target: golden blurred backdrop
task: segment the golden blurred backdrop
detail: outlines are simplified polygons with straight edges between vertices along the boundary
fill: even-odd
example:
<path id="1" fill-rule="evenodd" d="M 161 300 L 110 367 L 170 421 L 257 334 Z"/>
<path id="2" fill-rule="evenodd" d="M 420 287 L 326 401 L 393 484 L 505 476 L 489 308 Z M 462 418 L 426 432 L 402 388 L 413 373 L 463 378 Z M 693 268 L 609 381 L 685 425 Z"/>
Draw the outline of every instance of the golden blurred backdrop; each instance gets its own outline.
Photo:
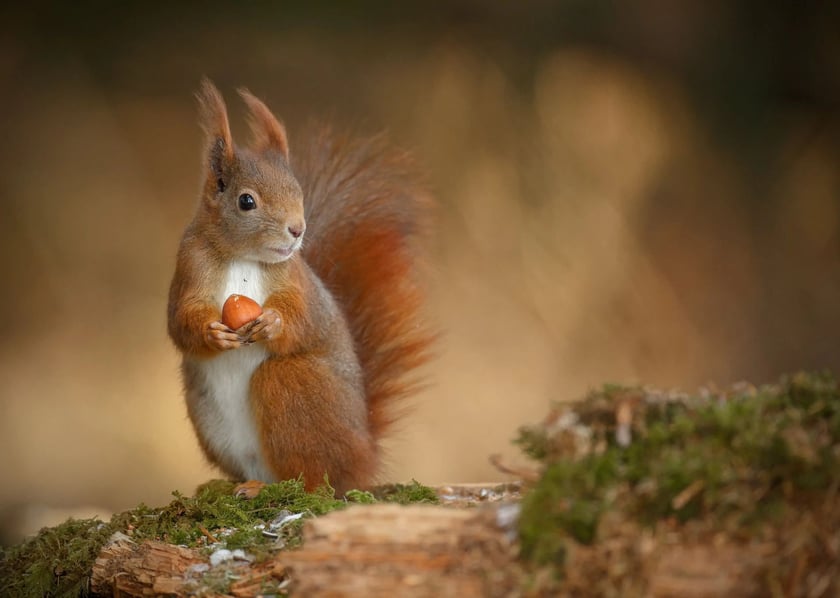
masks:
<path id="1" fill-rule="evenodd" d="M 246 85 L 287 122 L 293 151 L 296 125 L 320 116 L 367 133 L 388 130 L 394 143 L 414 150 L 440 203 L 432 261 L 429 316 L 443 334 L 425 389 L 389 445 L 388 479 L 440 483 L 504 479 L 486 460 L 492 452 L 517 460 L 510 441 L 519 425 L 540 419 L 550 401 L 569 400 L 606 381 L 692 387 L 708 382 L 771 381 L 787 370 L 837 368 L 840 345 L 840 43 L 834 3 L 781 3 L 777 9 L 754 2 L 633 0 L 495 2 L 437 2 L 284 5 L 279 3 L 41 3 L 0 9 L 0 126 L 0 229 L 3 331 L 0 341 L 0 512 L 17 528 L 33 532 L 32 513 L 109 512 L 138 504 L 164 504 L 173 489 L 187 492 L 217 473 L 203 462 L 180 395 L 177 355 L 166 337 L 165 304 L 178 239 L 193 210 L 198 190 L 201 142 L 193 95 L 202 74 L 212 78 L 228 98 L 235 136 L 243 137 L 243 114 L 232 90 Z"/>

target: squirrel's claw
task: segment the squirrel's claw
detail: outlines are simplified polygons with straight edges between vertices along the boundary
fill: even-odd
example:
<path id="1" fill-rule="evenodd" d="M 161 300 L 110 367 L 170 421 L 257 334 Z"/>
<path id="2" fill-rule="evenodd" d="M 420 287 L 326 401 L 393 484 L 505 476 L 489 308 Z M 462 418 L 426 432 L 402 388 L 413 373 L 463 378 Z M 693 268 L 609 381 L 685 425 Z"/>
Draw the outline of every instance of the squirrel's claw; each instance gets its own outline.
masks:
<path id="1" fill-rule="evenodd" d="M 282 330 L 282 319 L 278 313 L 272 309 L 266 309 L 264 313 L 251 323 L 252 325 L 247 337 L 248 342 L 271 340 L 278 337 Z"/>
<path id="2" fill-rule="evenodd" d="M 205 337 L 206 342 L 210 347 L 220 351 L 226 351 L 240 347 L 243 343 L 235 332 L 220 322 L 213 322 L 208 325 Z"/>
<path id="3" fill-rule="evenodd" d="M 258 318 L 243 325 L 235 331 L 236 334 L 240 340 L 247 344 L 253 342 L 250 338 L 253 330 L 259 321 L 259 318 Z"/>
<path id="4" fill-rule="evenodd" d="M 266 484 L 265 482 L 254 480 L 250 480 L 238 484 L 234 489 L 234 496 L 241 497 L 247 499 L 251 499 L 255 498 Z"/>

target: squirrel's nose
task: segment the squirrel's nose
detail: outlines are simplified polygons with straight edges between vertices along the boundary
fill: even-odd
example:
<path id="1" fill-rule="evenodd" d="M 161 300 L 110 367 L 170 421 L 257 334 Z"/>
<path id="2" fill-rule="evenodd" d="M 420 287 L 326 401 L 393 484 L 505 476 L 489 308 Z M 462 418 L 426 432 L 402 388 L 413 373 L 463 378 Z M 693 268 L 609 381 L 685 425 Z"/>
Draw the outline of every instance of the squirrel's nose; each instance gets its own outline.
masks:
<path id="1" fill-rule="evenodd" d="M 291 235 L 296 239 L 300 237 L 304 233 L 305 229 L 305 225 L 301 223 L 302 224 L 292 225 L 288 226 L 288 230 Z"/>

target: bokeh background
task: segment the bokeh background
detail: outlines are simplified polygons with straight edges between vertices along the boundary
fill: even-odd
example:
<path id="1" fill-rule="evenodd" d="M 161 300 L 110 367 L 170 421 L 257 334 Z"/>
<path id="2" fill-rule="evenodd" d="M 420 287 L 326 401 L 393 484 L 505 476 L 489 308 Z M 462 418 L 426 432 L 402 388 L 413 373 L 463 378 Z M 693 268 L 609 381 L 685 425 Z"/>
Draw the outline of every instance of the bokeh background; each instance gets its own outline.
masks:
<path id="1" fill-rule="evenodd" d="M 290 124 L 293 152 L 295 124 L 322 116 L 367 133 L 388 130 L 394 143 L 414 150 L 441 205 L 431 260 L 429 317 L 443 332 L 438 358 L 427 370 L 429 384 L 390 446 L 388 479 L 442 483 L 505 479 L 486 460 L 494 452 L 517 461 L 510 441 L 519 425 L 541 418 L 550 401 L 569 400 L 606 381 L 692 388 L 709 382 L 772 381 L 786 371 L 840 366 L 840 22 L 837 2 L 737 2 L 730 0 L 533 0 L 521 2 L 455 0 L 345 3 L 28 3 L 0 9 L 0 281 L 0 518 L 5 539 L 69 512 L 107 514 L 139 503 L 160 504 L 217 474 L 203 462 L 181 400 L 176 355 L 165 334 L 165 301 L 178 238 L 194 207 L 199 183 L 201 138 L 192 94 L 203 74 L 212 77 L 229 99 L 235 138 L 246 133 L 234 88 L 247 85 Z"/>

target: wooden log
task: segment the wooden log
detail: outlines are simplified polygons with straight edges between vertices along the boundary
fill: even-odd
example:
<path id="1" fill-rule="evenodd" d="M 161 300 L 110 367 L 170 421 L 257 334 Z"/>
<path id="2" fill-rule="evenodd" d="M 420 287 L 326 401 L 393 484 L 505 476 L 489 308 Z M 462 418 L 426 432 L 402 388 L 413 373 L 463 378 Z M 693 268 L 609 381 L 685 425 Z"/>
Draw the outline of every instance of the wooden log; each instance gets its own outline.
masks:
<path id="1" fill-rule="evenodd" d="M 292 569 L 295 589 L 302 595 L 347 596 L 507 596 L 517 582 L 511 542 L 497 523 L 498 508 L 460 510 L 429 506 L 402 507 L 395 505 L 379 505 L 375 508 L 355 507 L 310 522 L 304 529 L 304 549 L 280 555 L 280 560 Z"/>
<path id="2" fill-rule="evenodd" d="M 94 567 L 91 588 L 94 594 L 125 596 L 173 595 L 221 595 L 250 598 L 264 594 L 267 588 L 287 588 L 297 596 L 351 597 L 504 596 L 521 594 L 523 575 L 517 560 L 512 528 L 498 523 L 512 506 L 494 504 L 468 510 L 437 506 L 380 504 L 350 507 L 306 522 L 303 547 L 295 551 L 278 551 L 273 558 L 258 564 L 241 561 L 210 567 L 207 556 L 198 551 L 153 541 L 137 543 L 120 534 L 101 552 Z M 599 595 L 642 595 L 661 598 L 759 595 L 763 586 L 762 568 L 777 549 L 764 542 L 733 542 L 722 536 L 694 536 L 689 526 L 678 531 L 663 524 L 654 532 L 617 517 L 606 517 L 601 539 L 592 546 L 569 544 L 563 580 L 548 579 L 542 594 L 539 572 L 531 571 L 534 595 L 580 596 Z M 786 585 L 795 589 L 802 581 L 795 569 Z"/>
<path id="3" fill-rule="evenodd" d="M 307 522 L 304 531 L 304 546 L 299 550 L 278 552 L 273 560 L 252 566 L 247 563 L 237 563 L 236 581 L 223 590 L 228 595 L 247 597 L 260 595 L 268 583 L 280 584 L 291 576 L 293 593 L 304 596 L 407 596 L 507 596 L 515 583 L 512 542 L 497 524 L 498 506 L 482 509 L 461 510 L 435 506 L 403 506 L 383 504 L 351 507 Z M 94 594 L 128 596 L 214 594 L 204 583 L 214 572 L 205 556 L 197 551 L 152 541 L 137 543 L 120 534 L 100 553 L 93 570 L 91 589 Z"/>
<path id="4" fill-rule="evenodd" d="M 109 544 L 101 551 L 93 566 L 91 582 L 91 590 L 93 594 L 128 596 L 143 596 L 167 594 L 179 594 L 188 578 L 187 573 L 191 566 L 199 564 L 205 561 L 196 551 L 160 542 L 148 541 L 138 544 L 123 534 L 116 534 Z"/>

